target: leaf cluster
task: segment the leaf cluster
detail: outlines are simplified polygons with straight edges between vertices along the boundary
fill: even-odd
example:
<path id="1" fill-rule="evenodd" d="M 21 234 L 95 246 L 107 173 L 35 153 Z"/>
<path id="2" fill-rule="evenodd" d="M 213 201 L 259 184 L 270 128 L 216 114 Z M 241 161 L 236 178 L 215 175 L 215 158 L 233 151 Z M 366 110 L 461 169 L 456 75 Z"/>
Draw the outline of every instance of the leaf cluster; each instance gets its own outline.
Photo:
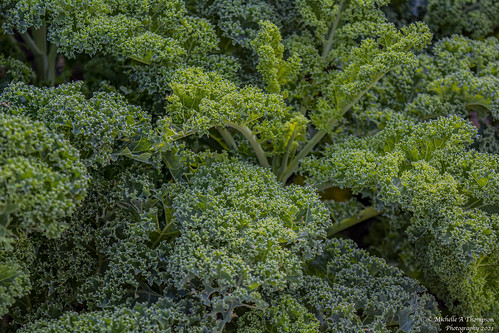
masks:
<path id="1" fill-rule="evenodd" d="M 494 7 L 485 0 L 470 8 L 455 6 L 456 13 L 477 12 L 456 29 L 465 35 L 446 36 L 449 16 L 427 14 L 426 22 L 392 23 L 382 12 L 387 0 L 185 0 L 48 0 L 5 0 L 0 5 L 0 307 L 1 332 L 361 332 L 438 332 L 440 310 L 467 317 L 497 318 L 498 297 L 499 163 L 498 154 L 498 45 L 492 20 L 481 8 Z M 353 242 L 370 247 L 374 257 Z M 432 34 L 446 37 L 431 44 Z"/>

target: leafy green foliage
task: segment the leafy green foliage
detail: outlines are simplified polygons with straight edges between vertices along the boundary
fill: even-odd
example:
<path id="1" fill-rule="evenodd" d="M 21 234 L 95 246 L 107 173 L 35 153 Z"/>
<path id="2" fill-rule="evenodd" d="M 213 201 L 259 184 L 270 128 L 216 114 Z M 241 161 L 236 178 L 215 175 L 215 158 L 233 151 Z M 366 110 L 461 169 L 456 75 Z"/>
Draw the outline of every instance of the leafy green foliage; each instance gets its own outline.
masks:
<path id="1" fill-rule="evenodd" d="M 207 134 L 211 128 L 228 128 L 235 129 L 244 138 L 243 143 L 249 143 L 256 152 L 260 163 L 264 166 L 268 166 L 267 156 L 279 154 L 296 147 L 298 141 L 303 139 L 305 128 L 307 121 L 301 114 L 294 112 L 285 104 L 281 95 L 277 94 L 267 94 L 255 87 L 247 86 L 242 89 L 214 72 L 206 73 L 196 68 L 187 68 L 177 72 L 171 83 L 173 93 L 169 98 L 170 104 L 166 109 L 168 117 L 163 119 L 161 126 L 166 129 L 173 126 L 172 130 L 166 131 L 166 140 L 172 140 L 196 133 L 200 135 Z M 230 133 L 224 139 L 233 148 L 237 148 L 239 140 L 234 141 Z"/>
<path id="2" fill-rule="evenodd" d="M 406 231 L 419 253 L 417 257 L 423 268 L 423 272 L 437 295 L 446 300 L 451 308 L 454 301 L 458 301 L 457 311 L 479 315 L 492 311 L 498 296 L 495 292 L 497 281 L 493 276 L 497 267 L 494 263 L 497 259 L 497 208 L 499 201 L 499 160 L 497 155 L 482 153 L 466 149 L 473 141 L 477 131 L 471 124 L 457 117 L 450 117 L 415 125 L 410 123 L 389 124 L 385 129 L 373 137 L 349 140 L 330 148 L 323 159 L 308 159 L 303 166 L 319 183 L 327 181 L 342 187 L 351 187 L 355 192 L 364 191 L 370 192 L 380 209 L 392 209 L 393 205 L 413 212 L 413 221 Z M 492 262 L 491 266 L 479 265 L 483 260 Z"/>
<path id="3" fill-rule="evenodd" d="M 29 82 L 33 74 L 31 68 L 22 62 L 12 57 L 6 57 L 0 54 L 0 92 L 12 81 L 21 81 L 27 83 Z"/>
<path id="4" fill-rule="evenodd" d="M 476 39 L 498 32 L 498 26 L 497 18 L 499 14 L 499 4 L 493 0 L 455 0 L 451 1 L 439 0 L 429 0 L 427 6 L 424 20 L 435 33 L 437 37 L 444 36 L 449 36 L 453 34 L 461 34 Z"/>
<path id="5" fill-rule="evenodd" d="M 278 28 L 268 21 L 263 21 L 257 37 L 253 40 L 251 44 L 258 56 L 259 62 L 257 69 L 262 73 L 263 79 L 267 86 L 266 90 L 271 93 L 279 93 L 282 86 L 295 78 L 298 73 L 301 60 L 294 54 L 291 58 L 286 61 L 283 60 L 284 47 L 281 42 L 281 37 Z"/>
<path id="6" fill-rule="evenodd" d="M 449 38 L 445 38 L 435 44 L 430 52 L 418 56 L 416 67 L 402 67 L 393 71 L 381 80 L 379 85 L 373 88 L 353 114 L 351 120 L 353 124 L 360 125 L 375 121 L 384 125 L 391 119 L 398 118 L 402 120 L 412 119 L 414 121 L 430 119 L 451 114 L 470 119 L 479 129 L 480 137 L 473 146 L 481 152 L 498 153 L 497 146 L 499 142 L 497 136 L 499 102 L 497 91 L 499 76 L 498 40 L 492 37 L 481 41 L 472 40 L 462 36 L 454 36 Z M 350 125 L 350 131 L 358 135 L 359 131 L 353 132 Z"/>
<path id="7" fill-rule="evenodd" d="M 313 191 L 294 186 L 281 188 L 271 173 L 256 167 L 235 161 L 202 166 L 189 181 L 186 187 L 178 188 L 173 203 L 179 223 L 180 235 L 177 239 L 171 258 L 169 269 L 173 276 L 177 288 L 188 288 L 207 305 L 211 307 L 214 316 L 219 312 L 222 316 L 222 326 L 232 319 L 234 309 L 238 307 L 265 308 L 265 303 L 261 296 L 261 292 L 273 292 L 297 286 L 302 275 L 301 266 L 302 262 L 320 252 L 321 246 L 320 239 L 325 237 L 325 229 L 329 224 L 328 214 Z"/>
<path id="8" fill-rule="evenodd" d="M 19 33 L 27 47 L 42 60 L 36 67 L 40 80 L 51 82 L 55 81 L 55 61 L 57 52 L 70 57 L 83 53 L 92 56 L 98 53 L 115 56 L 117 62 L 121 59 L 131 59 L 134 67 L 132 76 L 139 81 L 140 87 L 151 92 L 163 90 L 161 77 L 182 65 L 185 61 L 195 64 L 199 63 L 206 64 L 204 57 L 217 50 L 217 38 L 211 26 L 206 20 L 189 16 L 182 1 L 174 0 L 139 1 L 120 1 L 96 0 L 91 2 L 78 0 L 70 2 L 9 0 L 1 3 L 0 8 L 3 14 L 3 30 L 10 34 Z"/>
<path id="9" fill-rule="evenodd" d="M 19 263 L 10 258 L 6 258 L 6 254 L 2 253 L 0 255 L 0 291 L 2 296 L 0 299 L 0 315 L 8 314 L 8 307 L 14 303 L 15 299 L 24 295 L 29 291 L 30 286 L 29 276 Z"/>
<path id="10" fill-rule="evenodd" d="M 0 241 L 3 246 L 9 245 L 15 235 L 15 230 L 20 229 L 26 232 L 39 231 L 50 237 L 57 237 L 64 228 L 64 223 L 58 223 L 57 219 L 70 213 L 84 197 L 87 184 L 86 170 L 80 162 L 78 152 L 58 136 L 48 131 L 46 127 L 39 122 L 32 122 L 22 116 L 11 116 L 0 112 L 0 122 L 2 130 L 0 137 L 0 162 L 2 168 L 0 175 L 0 219 L 1 223 L 0 236 Z"/>
<path id="11" fill-rule="evenodd" d="M 14 299 L 26 294 L 31 287 L 29 274 L 27 268 L 31 251 L 27 250 L 21 256 L 13 255 L 11 251 L 15 248 L 22 249 L 23 247 L 19 240 L 25 239 L 29 233 L 39 232 L 50 238 L 58 237 L 67 226 L 60 218 L 70 214 L 85 196 L 88 180 L 86 170 L 79 160 L 78 152 L 59 136 L 51 132 L 40 122 L 33 122 L 21 116 L 12 116 L 0 112 L 0 126 L 2 130 L 0 136 L 0 245 L 0 314 L 7 314 L 7 307 L 14 303 Z"/>
<path id="12" fill-rule="evenodd" d="M 265 1 L 256 0 L 244 1 L 238 0 L 232 1 L 217 0 L 210 2 L 203 2 L 195 1 L 193 10 L 203 12 L 202 14 L 208 15 L 214 20 L 221 31 L 223 37 L 230 39 L 233 44 L 238 46 L 249 47 L 249 42 L 256 37 L 259 29 L 259 22 L 270 19 L 273 23 L 280 22 L 278 13 L 274 5 Z"/>
<path id="13" fill-rule="evenodd" d="M 50 128 L 60 133 L 80 151 L 80 155 L 87 166 L 107 165 L 113 157 L 112 153 L 118 153 L 127 146 L 131 146 L 143 136 L 147 136 L 151 134 L 150 116 L 137 107 L 128 104 L 120 95 L 109 93 L 96 93 L 88 100 L 82 92 L 82 83 L 77 83 L 62 85 L 56 88 L 38 88 L 20 83 L 8 86 L 0 96 L 3 111 L 12 114 L 21 114 L 43 122 Z"/>
<path id="14" fill-rule="evenodd" d="M 435 44 L 430 54 L 419 55 L 416 70 L 402 67 L 386 77 L 369 98 L 370 103 L 374 102 L 383 106 L 424 119 L 432 118 L 442 115 L 457 114 L 467 118 L 473 111 L 481 118 L 488 115 L 497 118 L 497 99 L 498 69 L 499 59 L 497 55 L 498 42 L 497 38 L 489 38 L 483 41 L 476 41 L 460 36 L 455 36 L 443 39 Z"/>
<path id="15" fill-rule="evenodd" d="M 426 1 L 412 0 L 393 0 L 383 9 L 390 21 L 394 22 L 401 27 L 415 21 L 424 21 L 430 28 L 437 39 L 458 34 L 478 40 L 491 36 L 497 36 L 498 31 L 497 16 L 499 7 L 495 1 L 491 0 L 430 0 Z"/>
<path id="16" fill-rule="evenodd" d="M 445 13 L 437 18 L 427 12 L 428 26 L 414 20 L 423 18 L 426 4 L 399 1 L 391 7 L 412 12 L 391 24 L 382 10 L 387 0 L 207 0 L 91 0 L 7 0 L 0 3 L 0 242 L 0 332 L 100 332 L 104 331 L 239 332 L 437 332 L 439 311 L 466 317 L 497 318 L 499 170 L 498 149 L 498 47 L 490 2 L 478 1 L 471 8 L 456 0 L 456 14 L 474 12 L 456 28 L 466 34 L 449 36 L 431 45 L 431 26 L 438 38 L 452 32 Z M 390 262 L 367 254 L 346 237 Z"/>
<path id="17" fill-rule="evenodd" d="M 68 313 L 56 320 L 40 320 L 24 327 L 19 332 L 43 332 L 47 333 L 74 332 L 138 332 L 206 332 L 208 328 L 195 320 L 197 304 L 193 304 L 188 302 L 175 302 L 166 298 L 160 300 L 151 306 L 144 304 L 138 304 L 134 308 L 118 307 L 110 310 L 91 312 L 80 314 L 73 312 Z"/>
<path id="18" fill-rule="evenodd" d="M 143 168 L 135 170 L 150 175 L 134 178 L 129 172 L 115 176 L 94 174 L 94 181 L 84 202 L 67 220 L 68 228 L 57 240 L 50 240 L 40 237 L 31 237 L 31 246 L 36 249 L 36 255 L 29 269 L 32 282 L 32 289 L 29 295 L 31 306 L 20 302 L 11 308 L 11 315 L 19 322 L 24 323 L 43 318 L 58 318 L 67 311 L 76 310 L 80 307 L 96 310 L 128 305 L 133 306 L 137 302 L 151 302 L 159 299 L 169 276 L 165 271 L 165 260 L 171 251 L 171 243 L 175 230 L 174 225 L 166 225 L 171 217 L 163 205 L 167 205 L 164 191 L 156 188 L 152 180 L 155 173 Z M 13 251 L 16 256 L 24 255 L 25 249 L 17 249 Z"/>
<path id="19" fill-rule="evenodd" d="M 498 265 L 499 259 L 497 245 L 497 234 L 499 218 L 497 214 L 489 215 L 477 209 L 468 211 L 457 209 L 449 209 L 443 211 L 440 215 L 432 217 L 425 221 L 417 220 L 408 230 L 415 247 L 416 258 L 421 263 L 423 274 L 428 286 L 434 286 L 434 292 L 441 298 L 445 300 L 451 309 L 457 313 L 479 315 L 497 320 L 497 313 L 495 309 L 498 300 L 497 289 L 497 280 L 494 276 L 498 273 Z M 430 233 L 420 236 L 422 230 L 428 230 L 429 224 L 433 228 Z"/>
<path id="20" fill-rule="evenodd" d="M 426 26 L 418 24 L 405 27 L 400 31 L 386 21 L 378 7 L 384 2 L 368 1 L 357 2 L 353 1 L 325 1 L 324 3 L 300 1 L 298 5 L 306 25 L 310 27 L 310 33 L 291 36 L 287 42 L 291 51 L 296 52 L 303 62 L 302 82 L 297 87 L 296 98 L 300 98 L 304 108 L 309 109 L 313 112 L 311 119 L 319 129 L 329 130 L 337 120 L 341 117 L 387 72 L 398 65 L 412 63 L 414 59 L 410 49 L 422 49 L 429 41 L 431 36 Z M 317 90 L 321 91 L 323 96 L 318 96 Z M 359 39 L 363 42 L 357 43 Z"/>
<path id="21" fill-rule="evenodd" d="M 295 332 L 310 333 L 317 332 L 319 328 L 319 322 L 312 313 L 308 312 L 306 308 L 289 295 L 285 295 L 273 302 L 272 306 L 262 311 L 251 311 L 242 316 L 238 322 L 238 332 L 246 333 L 283 332 Z"/>
<path id="22" fill-rule="evenodd" d="M 93 241 L 95 248 L 93 255 L 105 263 L 107 269 L 99 271 L 94 276 L 79 280 L 83 283 L 78 296 L 80 302 L 86 302 L 90 308 L 105 308 L 115 305 L 133 304 L 137 302 L 153 302 L 168 292 L 170 275 L 166 266 L 172 251 L 172 243 L 178 234 L 178 224 L 173 217 L 173 212 L 170 207 L 171 203 L 170 192 L 164 187 L 158 186 L 160 182 L 155 182 L 155 173 L 142 170 L 143 174 L 135 177 L 131 172 L 123 174 L 113 181 L 96 191 L 92 202 L 94 209 L 99 213 L 104 205 L 106 209 L 98 221 L 85 211 L 83 218 L 92 223 L 96 233 Z M 117 204 L 119 209 L 112 207 Z M 99 203 L 103 201 L 107 204 Z"/>
<path id="23" fill-rule="evenodd" d="M 386 214 L 377 216 L 369 229 L 368 234 L 364 237 L 363 241 L 370 246 L 366 247 L 370 253 L 378 257 L 384 258 L 390 264 L 400 268 L 408 276 L 421 280 L 422 274 L 421 264 L 416 259 L 416 255 L 413 244 L 407 237 L 405 231 L 409 226 L 411 222 L 411 213 L 407 212 L 397 212 L 397 214 Z"/>
<path id="24" fill-rule="evenodd" d="M 318 314 L 321 331 L 334 332 L 347 332 L 369 330 L 377 332 L 389 331 L 391 325 L 402 332 L 428 332 L 437 330 L 438 324 L 428 319 L 437 315 L 436 304 L 433 299 L 425 294 L 419 295 L 425 291 L 416 281 L 404 276 L 401 271 L 389 265 L 382 259 L 371 257 L 365 251 L 358 249 L 352 241 L 343 239 L 332 239 L 326 243 L 324 252 L 307 264 L 307 271 L 309 275 L 300 292 L 301 299 Z"/>

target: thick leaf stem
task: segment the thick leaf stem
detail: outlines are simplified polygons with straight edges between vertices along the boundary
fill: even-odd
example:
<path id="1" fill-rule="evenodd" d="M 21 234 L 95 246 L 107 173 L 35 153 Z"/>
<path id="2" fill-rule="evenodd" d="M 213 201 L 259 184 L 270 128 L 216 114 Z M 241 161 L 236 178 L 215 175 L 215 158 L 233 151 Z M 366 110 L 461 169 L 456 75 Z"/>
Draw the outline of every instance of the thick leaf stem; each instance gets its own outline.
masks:
<path id="1" fill-rule="evenodd" d="M 332 26 L 326 43 L 324 46 L 322 53 L 322 59 L 325 60 L 331 49 L 336 31 L 337 27 L 341 17 L 341 13 L 344 2 L 344 0 L 341 0 L 338 9 L 338 13 Z"/>
<path id="2" fill-rule="evenodd" d="M 314 135 L 300 151 L 291 162 L 288 166 L 285 173 L 281 176 L 279 180 L 284 184 L 287 180 L 293 173 L 296 169 L 303 158 L 307 156 L 313 149 L 322 139 L 328 132 L 324 130 L 320 130 Z"/>
<path id="3" fill-rule="evenodd" d="M 342 231 L 359 223 L 379 215 L 383 213 L 371 206 L 361 211 L 358 215 L 353 217 L 347 218 L 335 224 L 327 229 L 327 237 L 330 238 L 336 234 Z"/>
<path id="4" fill-rule="evenodd" d="M 281 163 L 281 167 L 279 171 L 279 176 L 278 178 L 280 179 L 282 174 L 286 171 L 289 158 L 292 146 L 293 143 L 296 136 L 297 127 L 295 127 L 291 136 L 287 144 L 286 150 L 283 158 Z"/>
<path id="5" fill-rule="evenodd" d="M 256 138 L 252 132 L 249 128 L 243 125 L 236 124 L 228 121 L 227 120 L 224 124 L 229 127 L 233 128 L 240 132 L 249 142 L 254 150 L 257 158 L 261 166 L 267 168 L 271 167 L 261 146 L 256 139 Z"/>
<path id="6" fill-rule="evenodd" d="M 28 31 L 21 34 L 21 36 L 27 48 L 32 52 L 35 57 L 35 67 L 37 74 L 37 80 L 41 83 L 47 83 L 51 85 L 55 83 L 55 70 L 57 54 L 57 47 L 54 43 L 47 47 L 49 44 L 47 40 L 47 28 L 45 23 L 40 28 L 32 31 L 31 36 Z"/>
<path id="7" fill-rule="evenodd" d="M 322 139 L 336 124 L 338 120 L 342 118 L 345 113 L 354 105 L 385 75 L 385 73 L 381 73 L 362 91 L 349 103 L 343 107 L 338 113 L 338 116 L 331 117 L 327 124 L 327 130 L 321 130 L 317 132 L 296 156 L 289 165 L 284 175 L 278 180 L 285 184 L 287 180 L 295 171 L 302 159 L 307 156 Z"/>
<path id="8" fill-rule="evenodd" d="M 235 150 L 239 149 L 238 148 L 236 143 L 233 137 L 229 131 L 226 128 L 222 127 L 217 127 L 217 130 L 227 145 Z"/>

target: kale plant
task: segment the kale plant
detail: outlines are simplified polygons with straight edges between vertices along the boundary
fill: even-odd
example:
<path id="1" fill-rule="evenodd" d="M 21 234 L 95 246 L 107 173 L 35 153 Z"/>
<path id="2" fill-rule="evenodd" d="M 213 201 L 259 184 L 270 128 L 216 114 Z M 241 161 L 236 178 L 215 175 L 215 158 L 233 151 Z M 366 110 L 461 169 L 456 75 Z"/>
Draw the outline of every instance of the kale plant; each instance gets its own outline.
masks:
<path id="1" fill-rule="evenodd" d="M 496 330 L 499 316 L 499 43 L 497 39 L 497 6 L 494 1 L 453 1 L 450 12 L 447 1 L 329 0 L 132 0 L 5 0 L 0 3 L 0 298 L 0 332 L 411 332 L 442 332 L 450 326 L 439 322 L 448 317 L 480 319 L 450 325 L 457 330 Z"/>

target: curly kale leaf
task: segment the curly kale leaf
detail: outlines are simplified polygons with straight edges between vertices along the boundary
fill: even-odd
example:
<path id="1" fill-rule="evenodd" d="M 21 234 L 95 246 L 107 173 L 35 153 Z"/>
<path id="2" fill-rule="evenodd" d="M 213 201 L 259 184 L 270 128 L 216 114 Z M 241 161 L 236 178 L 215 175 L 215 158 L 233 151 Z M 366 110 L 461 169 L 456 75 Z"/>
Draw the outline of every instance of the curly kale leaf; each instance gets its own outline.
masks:
<path id="1" fill-rule="evenodd" d="M 295 53 L 303 60 L 301 80 L 290 91 L 290 96 L 300 102 L 303 111 L 312 110 L 311 119 L 315 126 L 324 131 L 330 130 L 336 122 L 341 117 L 367 93 L 386 73 L 402 64 L 413 64 L 415 60 L 411 50 L 420 50 L 429 43 L 431 36 L 427 27 L 419 23 L 405 27 L 400 31 L 386 21 L 376 1 L 362 1 L 362 3 L 354 1 L 334 1 L 314 2 L 300 1 L 299 5 L 308 25 L 313 25 L 312 33 L 305 30 L 301 33 L 290 36 L 285 42 L 290 52 Z"/>
<path id="2" fill-rule="evenodd" d="M 179 234 L 177 221 L 173 216 L 170 193 L 166 186 L 161 186 L 161 181 L 148 172 L 139 169 L 143 173 L 135 176 L 132 170 L 125 172 L 109 183 L 101 182 L 107 185 L 95 193 L 92 204 L 96 213 L 83 211 L 81 219 L 93 223 L 95 229 L 95 253 L 105 264 L 106 269 L 83 281 L 78 296 L 80 302 L 86 302 L 90 308 L 106 308 L 116 305 L 132 305 L 138 302 L 154 302 L 164 294 L 168 294 L 171 287 L 170 276 L 167 267 L 175 238 Z M 97 214 L 101 215 L 98 220 L 94 219 Z"/>
<path id="3" fill-rule="evenodd" d="M 120 306 L 108 310 L 80 313 L 72 312 L 68 312 L 58 319 L 49 319 L 39 320 L 24 326 L 18 332 L 54 333 L 75 332 L 95 333 L 106 332 L 132 332 L 136 333 L 151 332 L 187 332 L 202 333 L 211 331 L 213 324 L 209 322 L 204 322 L 200 319 L 202 308 L 199 304 L 191 301 L 182 301 L 176 302 L 167 298 L 163 298 L 151 305 L 145 304 L 138 304 L 134 307 L 129 307 Z"/>
<path id="4" fill-rule="evenodd" d="M 436 296 L 442 299 L 451 310 L 462 315 L 498 319 L 496 308 L 499 297 L 498 291 L 499 285 L 496 277 L 499 272 L 499 253 L 498 248 L 499 214 L 489 215 L 478 209 L 464 210 L 457 208 L 444 209 L 440 214 L 431 216 L 426 219 L 414 219 L 406 231 L 415 248 L 415 256 L 423 271 L 423 280 Z"/>
<path id="5" fill-rule="evenodd" d="M 2 4 L 4 15 L 3 29 L 9 33 L 16 31 L 24 35 L 28 29 L 46 29 L 47 39 L 58 47 L 59 51 L 69 56 L 83 52 L 92 55 L 98 52 L 109 53 L 132 58 L 144 63 L 157 61 L 173 62 L 188 49 L 193 52 L 216 48 L 216 38 L 206 21 L 188 16 L 182 2 L 175 0 L 137 1 L 119 1 L 95 0 L 90 3 L 83 1 L 74 1 L 67 3 L 56 1 L 36 1 L 10 0 Z M 192 36 L 192 31 L 198 31 L 197 38 Z"/>
<path id="6" fill-rule="evenodd" d="M 279 93 L 281 90 L 281 86 L 295 79 L 299 72 L 301 64 L 300 58 L 295 53 L 287 61 L 283 60 L 284 51 L 284 47 L 281 42 L 281 36 L 278 28 L 272 23 L 268 21 L 262 21 L 260 24 L 261 28 L 256 38 L 250 43 L 258 56 L 259 63 L 257 68 L 262 75 L 264 81 L 267 85 L 266 90 L 270 93 Z M 288 94 L 283 92 L 284 98 Z"/>
<path id="7" fill-rule="evenodd" d="M 33 53 L 39 82 L 54 83 L 56 74 L 55 68 L 57 54 L 61 53 L 71 58 L 81 53 L 89 55 L 104 54 L 122 63 L 129 59 L 128 64 L 132 64 L 132 77 L 138 80 L 141 88 L 151 92 L 164 91 L 162 75 L 183 66 L 187 61 L 191 64 L 209 62 L 208 58 L 217 51 L 218 39 L 212 26 L 207 20 L 188 15 L 183 2 L 178 0 L 126 1 L 97 0 L 61 2 L 57 0 L 45 1 L 4 0 L 0 6 L 3 30 L 10 34 L 19 33 L 22 38 L 22 45 L 26 47 Z"/>
<path id="8" fill-rule="evenodd" d="M 68 227 L 62 218 L 72 213 L 85 196 L 88 183 L 87 171 L 79 159 L 78 152 L 59 136 L 51 132 L 41 122 L 33 122 L 21 116 L 12 116 L 0 112 L 0 252 L 0 315 L 5 314 L 16 298 L 25 295 L 31 288 L 28 266 L 32 260 L 26 257 L 30 250 L 24 251 L 23 241 L 30 233 L 39 232 L 50 238 L 58 237 Z M 21 254 L 16 255 L 13 250 Z"/>
<path id="9" fill-rule="evenodd" d="M 213 316 L 221 315 L 220 328 L 232 319 L 234 309 L 241 307 L 253 307 L 262 308 L 266 306 L 260 292 L 272 292 L 296 287 L 302 275 L 301 265 L 303 261 L 319 253 L 321 249 L 321 238 L 325 238 L 325 229 L 329 223 L 329 214 L 312 190 L 296 186 L 282 188 L 271 173 L 267 170 L 237 161 L 226 161 L 200 167 L 186 185 L 178 187 L 172 203 L 180 228 L 180 235 L 177 240 L 168 266 L 178 289 L 189 289 L 209 307 Z"/>
<path id="10" fill-rule="evenodd" d="M 499 202 L 499 159 L 497 155 L 482 153 L 467 149 L 476 135 L 476 128 L 466 121 L 454 116 L 420 124 L 402 123 L 391 124 L 373 137 L 348 140 L 344 143 L 329 148 L 325 158 L 320 159 L 310 158 L 304 164 L 304 168 L 319 182 L 329 181 L 334 185 L 352 188 L 355 192 L 364 191 L 370 193 L 378 208 L 390 210 L 401 208 L 412 213 L 412 224 L 405 230 L 411 241 L 424 254 L 416 257 L 424 268 L 423 275 L 430 283 L 432 289 L 453 308 L 461 314 L 479 316 L 492 312 L 498 296 L 495 275 L 497 255 L 497 209 Z M 483 266 L 481 262 L 493 262 Z"/>
<path id="11" fill-rule="evenodd" d="M 71 213 L 85 195 L 88 180 L 86 170 L 79 160 L 78 152 L 59 136 L 51 132 L 41 122 L 33 122 L 23 117 L 0 113 L 0 165 L 2 166 L 0 174 L 0 242 L 8 245 L 18 228 L 26 232 L 39 231 L 50 237 L 57 237 L 65 227 L 58 219 Z"/>
<path id="12" fill-rule="evenodd" d="M 319 322 L 311 312 L 310 312 L 294 298 L 290 295 L 284 295 L 275 299 L 268 308 L 261 310 L 254 310 L 246 313 L 237 321 L 237 333 L 264 333 L 268 332 L 285 333 L 313 333 L 318 331 L 319 327 Z"/>
<path id="13" fill-rule="evenodd" d="M 476 39 L 480 39 L 498 31 L 498 26 L 497 18 L 499 15 L 499 4 L 493 0 L 455 0 L 451 1 L 441 0 L 429 0 L 426 6 L 426 13 L 424 20 L 429 26 L 437 37 L 448 36 L 455 34 L 461 34 Z"/>
<path id="14" fill-rule="evenodd" d="M 383 78 L 361 102 L 361 107 L 355 110 L 352 123 L 366 124 L 365 117 L 371 117 L 386 124 L 386 114 L 392 114 L 405 119 L 424 120 L 433 119 L 440 116 L 457 115 L 471 120 L 484 136 L 475 143 L 475 147 L 481 151 L 488 152 L 497 152 L 497 140 L 492 132 L 497 130 L 499 119 L 499 97 L 497 90 L 499 83 L 499 63 L 498 40 L 492 37 L 479 41 L 455 35 L 436 42 L 428 52 L 418 55 L 416 66 L 401 66 Z M 358 128 L 358 132 L 365 131 L 366 126 Z"/>
<path id="15" fill-rule="evenodd" d="M 13 319 L 15 324 L 23 324 L 41 319 L 58 318 L 66 312 L 86 310 L 93 311 L 111 308 L 118 305 L 132 307 L 139 302 L 153 303 L 162 297 L 173 293 L 166 266 L 171 252 L 173 241 L 178 234 L 170 206 L 168 192 L 160 186 L 165 180 L 159 177 L 154 169 L 144 167 L 137 163 L 127 167 L 122 162 L 119 166 L 125 170 L 112 176 L 109 168 L 93 172 L 93 179 L 86 198 L 80 207 L 64 220 L 69 227 L 55 240 L 34 236 L 29 237 L 29 245 L 35 249 L 35 254 L 26 268 L 31 279 L 31 291 L 29 295 L 29 302 L 17 302 L 10 310 L 9 314 Z M 10 255 L 21 256 L 26 252 L 18 243 Z"/>
<path id="16" fill-rule="evenodd" d="M 438 325 L 432 319 L 439 314 L 435 301 L 417 281 L 403 275 L 400 270 L 387 264 L 384 260 L 370 256 L 364 251 L 359 249 L 351 240 L 343 239 L 333 239 L 327 241 L 324 252 L 307 263 L 306 270 L 308 275 L 300 291 L 300 299 L 315 312 L 320 322 L 321 331 L 332 332 L 346 332 L 370 330 L 376 332 L 387 332 L 394 328 L 404 332 L 438 332 Z"/>
<path id="17" fill-rule="evenodd" d="M 224 139 L 229 147 L 236 150 L 239 145 L 249 143 L 262 166 L 269 166 L 267 156 L 283 155 L 288 151 L 295 149 L 299 141 L 304 139 L 305 125 L 307 121 L 305 117 L 299 113 L 293 112 L 284 102 L 281 94 L 268 94 L 253 86 L 238 87 L 215 72 L 205 72 L 198 68 L 188 68 L 177 71 L 173 79 L 171 85 L 173 93 L 169 98 L 170 104 L 166 107 L 167 115 L 159 125 L 167 142 L 195 133 L 201 136 L 209 133 L 209 129 L 216 128 L 222 132 Z M 227 129 L 233 129 L 245 139 L 235 139 Z"/>
<path id="18" fill-rule="evenodd" d="M 84 163 L 91 167 L 104 166 L 110 163 L 114 157 L 113 153 L 119 153 L 126 147 L 133 147 L 140 139 L 151 135 L 151 124 L 150 116 L 139 108 L 128 104 L 121 95 L 110 93 L 95 93 L 90 99 L 86 98 L 82 91 L 82 82 L 61 85 L 56 88 L 39 88 L 21 83 L 13 84 L 6 88 L 0 96 L 1 108 L 3 112 L 14 114 L 21 114 L 43 122 L 51 129 L 60 133 L 77 148 Z"/>
<path id="19" fill-rule="evenodd" d="M 31 68 L 23 62 L 12 57 L 6 57 L 0 53 L 0 93 L 12 82 L 23 82 L 28 83 L 33 76 L 33 72 Z"/>
<path id="20" fill-rule="evenodd" d="M 12 305 L 15 301 L 15 299 L 23 296 L 28 293 L 31 287 L 29 274 L 23 265 L 9 257 L 6 253 L 0 253 L 0 317 L 8 313 L 8 307 Z"/>

